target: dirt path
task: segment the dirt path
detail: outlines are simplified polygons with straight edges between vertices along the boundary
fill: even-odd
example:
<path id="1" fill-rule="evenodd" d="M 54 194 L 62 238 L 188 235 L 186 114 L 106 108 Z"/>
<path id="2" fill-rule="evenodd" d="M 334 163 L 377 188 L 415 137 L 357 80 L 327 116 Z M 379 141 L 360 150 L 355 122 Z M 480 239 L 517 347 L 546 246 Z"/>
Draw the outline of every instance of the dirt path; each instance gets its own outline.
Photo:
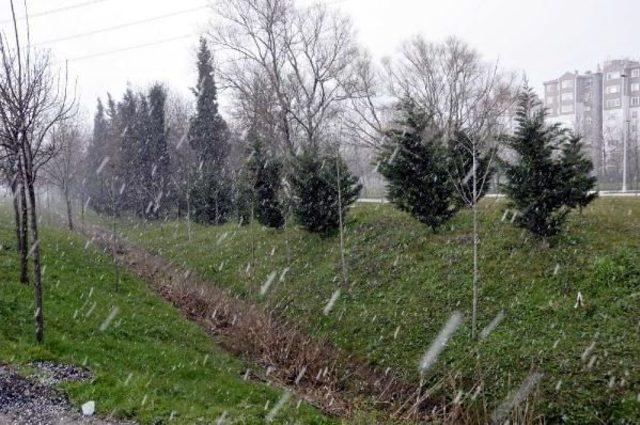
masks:
<path id="1" fill-rule="evenodd" d="M 12 367 L 0 365 L 0 424 L 23 425 L 78 425 L 82 424 L 105 425 L 116 425 L 133 424 L 129 422 L 121 422 L 104 419 L 93 416 L 83 416 L 79 409 L 71 405 L 66 397 L 54 388 L 56 384 L 66 381 L 73 381 L 89 379 L 90 375 L 84 370 L 68 366 L 56 365 L 49 363 L 40 363 L 32 366 L 36 371 L 36 375 L 28 378 L 20 377 Z"/>
<path id="2" fill-rule="evenodd" d="M 212 282 L 204 280 L 195 273 L 121 240 L 116 253 L 117 261 L 149 284 L 151 288 L 181 311 L 186 317 L 200 325 L 207 333 L 215 337 L 217 343 L 231 353 L 259 366 L 264 373 L 254 373 L 253 378 L 272 381 L 294 391 L 302 398 L 329 414 L 348 417 L 357 410 L 374 408 L 386 421 L 419 421 L 436 420 L 442 423 L 468 423 L 470 417 L 458 407 L 447 406 L 444 400 L 434 400 L 421 393 L 417 385 L 403 381 L 389 371 L 378 370 L 333 346 L 329 342 L 312 339 L 294 326 L 250 303 L 238 299 Z M 111 233 L 97 226 L 85 228 L 85 234 L 97 246 L 109 254 L 113 251 Z"/>

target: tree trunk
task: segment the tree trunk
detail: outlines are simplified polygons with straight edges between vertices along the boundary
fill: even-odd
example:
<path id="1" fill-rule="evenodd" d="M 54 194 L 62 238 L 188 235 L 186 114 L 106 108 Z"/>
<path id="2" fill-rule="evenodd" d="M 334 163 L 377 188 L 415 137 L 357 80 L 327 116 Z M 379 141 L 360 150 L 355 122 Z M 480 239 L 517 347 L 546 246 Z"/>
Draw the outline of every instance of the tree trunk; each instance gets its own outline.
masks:
<path id="1" fill-rule="evenodd" d="M 35 315 L 36 339 L 38 343 L 44 342 L 44 323 L 43 300 L 43 294 L 41 268 L 40 247 L 40 243 L 38 233 L 38 226 L 36 202 L 36 198 L 32 175 L 28 171 L 27 176 L 28 191 L 30 206 L 30 218 L 32 242 L 31 253 L 33 260 L 34 280 L 33 278 L 35 301 Z"/>
<path id="2" fill-rule="evenodd" d="M 20 248 L 20 261 L 21 267 L 20 278 L 20 282 L 26 284 L 30 282 L 29 276 L 28 259 L 29 244 L 28 233 L 28 219 L 29 221 L 28 212 L 28 208 L 25 184 L 23 182 L 20 186 L 20 207 L 21 211 L 20 216 L 21 220 L 20 227 L 20 231 L 21 235 L 20 239 L 21 243 Z"/>
<path id="3" fill-rule="evenodd" d="M 478 293 L 478 231 L 477 208 L 478 197 L 477 194 L 477 168 L 475 147 L 474 145 L 473 154 L 473 198 L 472 202 L 473 218 L 473 284 L 472 282 L 473 289 L 472 312 L 472 339 L 476 339 L 477 317 Z"/>
<path id="4" fill-rule="evenodd" d="M 73 231 L 74 229 L 72 215 L 72 207 L 71 200 L 69 195 L 69 191 L 67 187 L 65 187 L 64 190 L 64 194 L 66 205 L 68 226 L 69 230 Z"/>
<path id="5" fill-rule="evenodd" d="M 22 242 L 21 229 L 20 205 L 17 183 L 17 176 L 15 176 L 14 180 L 11 184 L 11 189 L 13 200 L 14 215 L 15 221 L 15 226 L 17 246 L 17 251 L 21 253 Z"/>
<path id="6" fill-rule="evenodd" d="M 344 289 L 347 290 L 349 289 L 349 282 L 344 250 L 344 228 L 343 223 L 342 204 L 341 187 L 340 176 L 339 159 L 339 155 L 336 161 L 336 171 L 338 195 L 339 229 L 340 244 L 341 264 L 342 268 Z"/>

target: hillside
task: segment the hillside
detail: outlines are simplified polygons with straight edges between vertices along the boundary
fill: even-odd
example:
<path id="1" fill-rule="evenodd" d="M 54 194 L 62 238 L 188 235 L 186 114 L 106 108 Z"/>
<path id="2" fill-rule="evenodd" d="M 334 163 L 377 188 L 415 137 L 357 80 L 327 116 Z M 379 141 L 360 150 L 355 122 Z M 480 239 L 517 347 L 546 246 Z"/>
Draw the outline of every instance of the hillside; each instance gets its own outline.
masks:
<path id="1" fill-rule="evenodd" d="M 41 243 L 44 254 L 45 310 L 46 326 L 45 343 L 40 346 L 35 344 L 33 333 L 33 288 L 18 283 L 18 258 L 14 248 L 15 238 L 8 209 L 0 208 L 0 359 L 0 363 L 19 367 L 26 375 L 34 372 L 28 364 L 38 361 L 49 361 L 87 367 L 93 376 L 90 381 L 63 384 L 63 388 L 75 406 L 94 399 L 98 414 L 132 419 L 143 424 L 165 423 L 169 420 L 175 424 L 213 423 L 219 418 L 224 418 L 224 423 L 260 424 L 283 395 L 283 390 L 243 379 L 247 365 L 221 351 L 202 330 L 182 317 L 177 311 L 149 290 L 145 284 L 128 273 L 123 272 L 120 290 L 116 292 L 114 286 L 114 269 L 110 258 L 86 244 L 84 238 L 45 226 Z M 326 424 L 334 422 L 304 403 L 296 408 L 297 401 L 293 397 L 275 417 L 274 423 L 288 423 L 294 419 L 304 423 Z M 107 319 L 115 311 L 111 321 Z"/>
<path id="2" fill-rule="evenodd" d="M 503 219 L 502 201 L 486 200 L 482 206 L 480 327 L 485 326 L 504 309 L 506 317 L 483 343 L 470 341 L 469 319 L 464 322 L 426 379 L 433 392 L 457 398 L 464 404 L 491 411 L 534 370 L 545 374 L 534 396 L 536 414 L 543 414 L 548 422 L 588 423 L 597 421 L 629 423 L 640 417 L 640 347 L 638 322 L 640 304 L 640 200 L 611 198 L 599 200 L 581 214 L 572 214 L 567 234 L 547 249 Z M 471 302 L 471 224 L 468 212 L 460 213 L 447 228 L 434 235 L 407 215 L 387 206 L 359 205 L 352 210 L 347 225 L 346 247 L 352 291 L 340 294 L 330 314 L 322 313 L 341 281 L 338 239 L 311 235 L 291 225 L 284 232 L 234 224 L 217 227 L 187 226 L 185 222 L 147 223 L 131 220 L 122 222 L 122 231 L 128 240 L 194 270 L 245 299 L 255 301 L 285 317 L 313 336 L 326 337 L 338 346 L 381 367 L 400 371 L 408 380 L 418 381 L 417 365 L 424 352 L 453 311 L 459 310 L 468 316 Z M 285 278 L 275 279 L 263 296 L 260 289 L 272 273 Z M 578 291 L 583 295 L 584 305 L 575 307 Z"/>

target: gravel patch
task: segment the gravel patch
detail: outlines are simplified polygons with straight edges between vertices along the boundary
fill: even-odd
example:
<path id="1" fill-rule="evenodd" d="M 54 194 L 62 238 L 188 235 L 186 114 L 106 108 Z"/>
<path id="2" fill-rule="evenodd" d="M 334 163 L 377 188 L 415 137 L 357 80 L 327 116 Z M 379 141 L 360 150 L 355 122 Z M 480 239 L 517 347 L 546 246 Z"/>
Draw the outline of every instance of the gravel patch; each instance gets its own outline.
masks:
<path id="1" fill-rule="evenodd" d="M 60 382 L 85 380 L 91 378 L 91 374 L 87 370 L 65 365 L 58 365 L 46 362 L 28 365 L 39 371 L 36 376 L 25 378 L 18 375 L 14 370 L 7 366 L 0 365 L 0 425 L 70 425 L 83 424 L 106 425 L 116 425 L 133 424 L 130 422 L 120 422 L 92 416 L 83 416 L 77 408 L 71 405 L 64 394 L 52 387 Z"/>

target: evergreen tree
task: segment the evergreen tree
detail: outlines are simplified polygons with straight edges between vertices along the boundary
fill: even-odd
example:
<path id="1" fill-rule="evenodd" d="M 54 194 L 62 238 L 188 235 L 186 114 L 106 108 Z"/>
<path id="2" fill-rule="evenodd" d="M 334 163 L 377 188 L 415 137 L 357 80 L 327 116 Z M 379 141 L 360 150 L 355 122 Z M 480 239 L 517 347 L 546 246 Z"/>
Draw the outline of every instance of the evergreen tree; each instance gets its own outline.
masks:
<path id="1" fill-rule="evenodd" d="M 191 121 L 188 135 L 188 139 L 191 146 L 197 153 L 201 162 L 206 166 L 220 167 L 224 162 L 228 153 L 228 145 L 229 133 L 227 125 L 219 113 L 218 108 L 217 93 L 211 52 L 205 39 L 201 38 L 197 59 L 198 77 L 198 84 L 193 90 L 197 100 L 196 105 L 196 113 Z"/>
<path id="2" fill-rule="evenodd" d="M 94 118 L 93 134 L 87 150 L 87 156 L 86 185 L 91 207 L 98 212 L 106 212 L 107 198 L 106 189 L 104 184 L 106 171 L 100 167 L 102 163 L 108 155 L 109 131 L 110 124 L 105 114 L 105 110 L 101 99 L 98 98 L 96 112 Z"/>
<path id="3" fill-rule="evenodd" d="M 244 226 L 250 224 L 254 215 L 255 193 L 251 173 L 248 167 L 244 167 L 234 180 L 234 203 L 236 211 L 236 216 L 240 224 Z"/>
<path id="4" fill-rule="evenodd" d="M 515 223 L 520 227 L 524 228 L 541 237 L 549 237 L 560 233 L 570 209 L 569 200 L 567 196 L 567 182 L 563 181 L 568 176 L 557 154 L 558 146 L 564 136 L 564 132 L 558 124 L 548 126 L 545 122 L 546 112 L 531 89 L 525 86 L 519 98 L 519 103 L 516 115 L 516 127 L 514 135 L 507 138 L 507 144 L 518 157 L 513 163 L 505 163 L 507 181 L 501 188 L 510 200 L 510 206 L 516 210 Z"/>
<path id="5" fill-rule="evenodd" d="M 356 201 L 362 188 L 356 177 L 352 175 L 343 159 L 337 154 L 323 154 L 314 149 L 304 151 L 294 159 L 293 173 L 290 177 L 290 181 L 294 195 L 293 206 L 293 212 L 298 222 L 307 230 L 312 232 L 328 234 L 338 229 L 340 222 L 340 216 L 345 217 L 349 206 Z"/>
<path id="6" fill-rule="evenodd" d="M 169 177 L 169 161 L 165 123 L 165 112 L 166 92 L 163 86 L 158 83 L 152 86 L 148 95 L 149 110 L 147 118 L 145 143 L 142 155 L 143 160 L 142 165 L 143 181 L 147 193 L 146 202 L 152 206 L 146 216 L 158 218 L 163 199 L 166 194 Z"/>
<path id="7" fill-rule="evenodd" d="M 224 173 L 214 169 L 205 169 L 203 168 L 194 175 L 190 188 L 191 207 L 192 211 L 191 215 L 194 221 L 204 224 L 218 225 L 227 222 L 234 212 L 233 197 L 233 185 L 230 178 Z"/>
<path id="8" fill-rule="evenodd" d="M 201 38 L 197 64 L 198 70 L 198 84 L 193 90 L 196 100 L 196 112 L 190 123 L 188 135 L 189 144 L 196 153 L 200 163 L 200 171 L 191 188 L 191 194 L 195 219 L 204 223 L 220 224 L 226 221 L 232 212 L 233 192 L 232 184 L 227 177 L 225 167 L 229 149 L 228 143 L 229 137 L 229 131 L 227 125 L 218 112 L 217 91 L 214 76 L 212 57 L 205 38 Z"/>
<path id="9" fill-rule="evenodd" d="M 118 203 L 121 210 L 134 211 L 137 215 L 142 216 L 146 207 L 145 198 L 143 191 L 141 170 L 142 166 L 141 152 L 143 144 L 143 139 L 148 136 L 141 126 L 141 116 L 148 115 L 148 106 L 145 99 L 138 96 L 128 87 L 122 99 L 117 105 L 117 120 L 113 120 L 112 130 L 119 143 L 119 160 L 113 162 L 116 172 L 117 187 L 114 186 L 114 196 L 118 199 Z"/>
<path id="10" fill-rule="evenodd" d="M 597 192 L 594 191 L 597 183 L 597 179 L 593 173 L 594 166 L 591 160 L 584 155 L 583 148 L 582 138 L 576 134 L 572 134 L 562 146 L 562 154 L 561 159 L 563 168 L 565 175 L 563 180 L 567 188 L 565 196 L 567 205 L 573 208 L 578 207 L 580 211 L 590 203 L 597 197 Z"/>
<path id="11" fill-rule="evenodd" d="M 264 226 L 275 228 L 281 228 L 285 221 L 280 197 L 282 182 L 282 163 L 278 160 L 270 155 L 266 151 L 263 143 L 259 136 L 252 134 L 249 136 L 253 139 L 251 156 L 248 165 L 253 186 L 254 198 L 255 217 Z"/>
<path id="12" fill-rule="evenodd" d="M 428 126 L 429 119 L 412 101 L 404 101 L 399 106 L 399 112 L 403 115 L 396 127 L 388 132 L 386 141 L 378 158 L 379 163 L 378 170 L 387 181 L 387 195 L 390 201 L 400 209 L 409 213 L 434 231 L 445 222 L 455 215 L 460 206 L 457 201 L 455 189 L 449 180 L 448 159 L 441 133 Z"/>

